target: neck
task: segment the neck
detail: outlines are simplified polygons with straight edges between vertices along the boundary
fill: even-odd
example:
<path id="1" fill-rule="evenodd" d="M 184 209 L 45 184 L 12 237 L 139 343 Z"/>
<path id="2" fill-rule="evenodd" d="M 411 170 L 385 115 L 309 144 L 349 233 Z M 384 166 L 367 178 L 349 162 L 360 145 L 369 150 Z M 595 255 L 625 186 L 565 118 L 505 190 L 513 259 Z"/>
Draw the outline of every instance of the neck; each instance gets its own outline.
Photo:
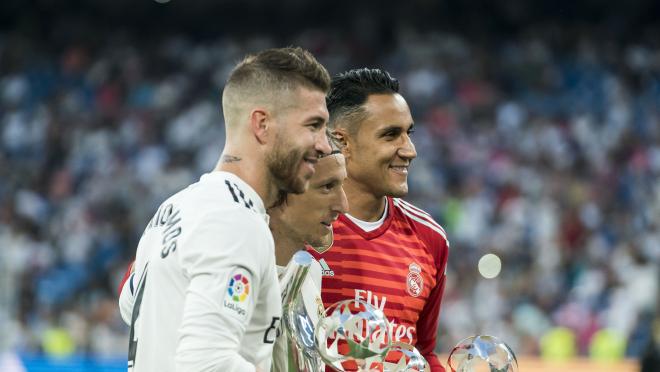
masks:
<path id="1" fill-rule="evenodd" d="M 349 204 L 349 214 L 354 217 L 361 220 L 371 222 L 379 220 L 382 216 L 384 212 L 386 197 L 375 195 L 369 191 L 362 185 L 349 178 L 344 181 L 343 187 Z"/>
<path id="2" fill-rule="evenodd" d="M 253 154 L 245 155 L 240 151 L 233 151 L 230 146 L 226 146 L 214 170 L 232 173 L 236 175 L 253 188 L 263 201 L 265 207 L 267 208 L 276 202 L 278 195 L 277 188 L 273 182 L 269 182 L 270 176 L 267 169 L 264 165 L 264 160 L 257 157 Z"/>
<path id="3" fill-rule="evenodd" d="M 277 222 L 273 219 L 271 219 L 271 231 L 273 235 L 276 249 L 276 264 L 280 266 L 286 266 L 296 252 L 304 248 L 304 243 L 299 242 L 292 238 L 293 234 L 287 232 L 280 226 L 276 226 Z"/>

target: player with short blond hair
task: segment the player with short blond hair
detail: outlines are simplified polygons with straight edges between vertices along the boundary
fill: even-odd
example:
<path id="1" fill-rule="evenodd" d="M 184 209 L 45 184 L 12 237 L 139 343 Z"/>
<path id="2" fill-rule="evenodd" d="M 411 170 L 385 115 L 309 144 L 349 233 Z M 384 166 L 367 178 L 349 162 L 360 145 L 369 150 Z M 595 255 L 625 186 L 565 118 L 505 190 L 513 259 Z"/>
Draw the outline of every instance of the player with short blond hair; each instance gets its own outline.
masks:
<path id="1" fill-rule="evenodd" d="M 266 371 L 270 369 L 272 349 L 278 330 L 281 314 L 280 291 L 276 269 L 273 239 L 268 227 L 266 209 L 275 203 L 281 193 L 301 193 L 306 190 L 320 156 L 329 154 L 331 150 L 325 133 L 328 114 L 324 98 L 330 80 L 327 72 L 310 53 L 299 48 L 269 49 L 245 59 L 231 73 L 223 93 L 223 109 L 227 136 L 224 150 L 215 169 L 164 202 L 147 225 L 137 248 L 134 270 L 123 287 L 120 302 L 122 316 L 131 326 L 129 345 L 129 371 Z"/>

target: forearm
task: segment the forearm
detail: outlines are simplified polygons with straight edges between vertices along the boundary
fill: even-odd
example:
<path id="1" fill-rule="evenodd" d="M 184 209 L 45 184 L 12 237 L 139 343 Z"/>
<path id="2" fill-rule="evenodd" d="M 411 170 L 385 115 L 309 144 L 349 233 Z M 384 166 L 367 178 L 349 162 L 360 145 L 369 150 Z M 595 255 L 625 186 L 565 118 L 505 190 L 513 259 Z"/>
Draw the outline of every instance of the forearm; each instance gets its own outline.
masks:
<path id="1" fill-rule="evenodd" d="M 135 298 L 133 293 L 131 284 L 133 279 L 132 274 L 123 284 L 120 294 L 118 304 L 119 304 L 120 314 L 123 320 L 126 324 L 130 326 L 131 324 L 132 313 L 135 301 Z"/>
<path id="2" fill-rule="evenodd" d="M 180 336 L 176 354 L 176 361 L 177 371 L 232 372 L 255 371 L 255 366 L 246 360 L 239 354 L 240 340 L 245 330 L 242 323 L 223 315 L 217 299 L 222 299 L 224 289 L 213 284 L 225 281 L 225 279 L 217 280 L 211 275 L 197 277 L 193 280 L 187 292 L 182 322 L 179 331 Z"/>

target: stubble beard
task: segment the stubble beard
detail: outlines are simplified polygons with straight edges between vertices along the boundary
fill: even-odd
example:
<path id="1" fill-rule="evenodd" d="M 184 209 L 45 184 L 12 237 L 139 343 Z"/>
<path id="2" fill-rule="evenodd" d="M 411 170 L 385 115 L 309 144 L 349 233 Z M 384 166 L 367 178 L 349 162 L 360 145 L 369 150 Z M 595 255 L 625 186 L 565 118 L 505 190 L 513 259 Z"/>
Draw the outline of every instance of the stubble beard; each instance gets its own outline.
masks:
<path id="1" fill-rule="evenodd" d="M 299 169 L 304 157 L 304 152 L 296 149 L 291 149 L 292 147 L 287 141 L 279 140 L 273 151 L 267 158 L 267 166 L 279 191 L 287 193 L 300 194 L 306 191 L 307 181 L 298 177 Z"/>
<path id="2" fill-rule="evenodd" d="M 315 239 L 311 239 L 306 242 L 313 248 L 313 249 L 319 253 L 323 253 L 329 249 L 332 246 L 334 238 L 334 233 L 332 229 L 328 234 L 322 236 Z"/>

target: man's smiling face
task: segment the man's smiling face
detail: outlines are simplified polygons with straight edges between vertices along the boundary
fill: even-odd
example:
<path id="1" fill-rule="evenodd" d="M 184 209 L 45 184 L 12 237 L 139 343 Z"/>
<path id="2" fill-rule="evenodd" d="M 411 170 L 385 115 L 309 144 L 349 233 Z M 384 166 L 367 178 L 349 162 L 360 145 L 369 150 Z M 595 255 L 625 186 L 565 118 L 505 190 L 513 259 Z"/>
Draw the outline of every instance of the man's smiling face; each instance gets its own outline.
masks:
<path id="1" fill-rule="evenodd" d="M 408 194 L 408 169 L 412 161 L 416 156 L 416 151 L 410 136 L 413 131 L 413 120 L 408 106 L 404 98 L 399 93 L 393 94 L 378 94 L 370 95 L 363 107 L 367 116 L 360 124 L 356 134 L 347 138 L 347 168 L 350 180 L 357 183 L 376 197 L 388 196 L 397 197 L 402 197 Z"/>

